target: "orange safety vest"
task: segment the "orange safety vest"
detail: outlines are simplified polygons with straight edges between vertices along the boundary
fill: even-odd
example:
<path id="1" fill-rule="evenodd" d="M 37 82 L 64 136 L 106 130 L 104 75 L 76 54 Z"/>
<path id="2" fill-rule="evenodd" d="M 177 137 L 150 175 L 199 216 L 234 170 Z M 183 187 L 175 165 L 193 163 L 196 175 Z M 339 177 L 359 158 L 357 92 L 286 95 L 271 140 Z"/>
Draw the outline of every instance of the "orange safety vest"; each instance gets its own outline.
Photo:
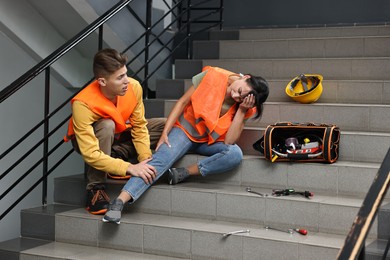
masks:
<path id="1" fill-rule="evenodd" d="M 94 81 L 78 94 L 71 100 L 71 105 L 75 100 L 80 101 L 85 103 L 93 112 L 97 114 L 103 118 L 111 118 L 115 123 L 115 133 L 120 133 L 127 129 L 132 127 L 128 120 L 130 116 L 137 104 L 137 100 L 134 92 L 130 84 L 135 81 L 129 77 L 129 81 L 130 81 L 128 90 L 124 96 L 117 96 L 117 104 L 116 106 L 103 95 L 100 89 L 99 84 L 97 80 Z M 67 142 L 74 137 L 73 118 L 71 117 L 69 122 L 67 134 L 63 139 Z"/>
<path id="2" fill-rule="evenodd" d="M 205 66 L 202 71 L 207 71 L 207 72 L 193 94 L 192 94 L 190 103 L 185 107 L 183 112 L 174 125 L 181 128 L 192 141 L 197 142 L 207 142 L 211 144 L 218 141 L 224 141 L 227 132 L 232 122 L 238 107 L 236 104 L 232 105 L 226 113 L 220 117 L 220 113 L 225 97 L 228 84 L 228 79 L 230 75 L 235 75 L 235 73 L 216 67 Z M 256 113 L 256 108 L 251 108 L 246 113 L 245 118 L 249 118 Z"/>

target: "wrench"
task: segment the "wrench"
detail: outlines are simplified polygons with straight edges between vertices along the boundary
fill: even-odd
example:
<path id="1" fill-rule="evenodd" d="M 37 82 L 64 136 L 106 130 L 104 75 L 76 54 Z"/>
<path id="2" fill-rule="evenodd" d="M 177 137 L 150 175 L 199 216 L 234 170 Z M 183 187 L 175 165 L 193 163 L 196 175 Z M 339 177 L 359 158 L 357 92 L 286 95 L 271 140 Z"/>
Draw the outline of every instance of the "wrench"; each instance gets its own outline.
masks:
<path id="1" fill-rule="evenodd" d="M 266 195 L 268 194 L 263 194 L 252 190 L 251 187 L 246 187 L 246 191 L 250 193 L 256 194 L 262 197 L 268 196 Z"/>
<path id="2" fill-rule="evenodd" d="M 244 233 L 248 233 L 251 231 L 249 230 L 237 230 L 239 231 L 234 231 L 226 233 L 223 234 L 223 237 L 227 237 L 234 234 Z"/>

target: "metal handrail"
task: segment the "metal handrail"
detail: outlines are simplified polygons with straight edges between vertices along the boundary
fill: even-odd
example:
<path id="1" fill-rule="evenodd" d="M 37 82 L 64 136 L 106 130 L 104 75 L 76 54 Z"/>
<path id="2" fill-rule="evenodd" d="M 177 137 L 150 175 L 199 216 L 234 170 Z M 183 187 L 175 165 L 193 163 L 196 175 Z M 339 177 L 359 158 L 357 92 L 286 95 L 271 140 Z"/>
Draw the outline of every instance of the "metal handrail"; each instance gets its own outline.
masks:
<path id="1" fill-rule="evenodd" d="M 50 155 L 65 143 L 62 140 L 49 150 L 49 138 L 67 123 L 71 115 L 68 116 L 57 125 L 49 132 L 49 120 L 68 104 L 73 97 L 80 91 L 92 82 L 93 79 L 89 80 L 78 92 L 72 95 L 50 113 L 49 111 L 50 83 L 50 69 L 53 63 L 64 55 L 91 34 L 98 30 L 98 49 L 101 49 L 103 45 L 103 24 L 135 0 L 122 0 L 84 29 L 78 34 L 21 76 L 0 92 L 0 103 L 8 98 L 41 73 L 45 71 L 45 93 L 44 112 L 43 119 L 34 126 L 17 141 L 2 153 L 0 155 L 0 160 L 4 158 L 24 141 L 43 126 L 43 138 L 39 140 L 19 158 L 17 158 L 13 164 L 0 175 L 0 180 L 7 176 L 15 167 L 19 165 L 34 151 L 43 146 L 43 156 L 35 162 L 31 162 L 32 166 L 28 169 L 12 184 L 0 195 L 1 200 L 7 195 L 41 164 L 43 168 L 43 173 L 41 178 L 36 182 L 12 204 L 0 215 L 0 220 L 4 218 L 14 207 L 34 189 L 39 185 L 43 183 L 42 192 L 42 204 L 46 206 L 47 184 L 47 177 L 73 152 L 73 148 L 59 159 L 52 168 L 48 168 L 48 160 Z M 163 45 L 159 38 L 167 29 L 157 35 L 151 32 L 156 25 L 151 25 L 151 6 L 152 0 L 145 1 L 148 9 L 146 23 L 140 23 L 145 29 L 145 33 L 140 36 L 136 41 L 137 42 L 145 37 L 145 47 L 140 51 L 145 53 L 145 62 L 142 68 L 146 68 L 148 64 L 158 55 L 154 54 L 149 60 L 148 49 L 155 41 L 160 43 L 161 47 L 157 54 L 164 49 L 169 49 L 171 53 L 151 72 L 145 69 L 145 76 L 142 84 L 144 89 L 148 80 L 164 63 L 170 59 L 175 51 L 181 46 L 184 41 L 189 41 L 191 34 L 187 32 L 187 37 L 171 50 L 167 47 L 173 40 L 175 36 Z M 168 12 L 174 14 L 173 8 L 179 9 L 179 15 L 171 22 L 167 28 L 176 23 L 182 23 L 180 20 L 185 12 L 189 17 L 190 9 L 184 10 L 181 9 L 183 0 L 173 0 L 174 7 Z M 166 14 L 155 23 L 162 21 L 169 14 Z M 149 42 L 149 36 L 156 38 Z M 127 48 L 123 52 L 130 49 L 134 44 Z M 131 76 L 136 77 L 135 73 Z M 221 24 L 218 24 L 221 29 Z"/>
<path id="2" fill-rule="evenodd" d="M 338 253 L 337 259 L 343 260 L 346 259 L 364 259 L 365 249 L 364 250 L 365 241 L 376 216 L 380 206 L 390 186 L 390 149 L 389 149 L 373 182 L 359 210 L 343 246 Z"/>

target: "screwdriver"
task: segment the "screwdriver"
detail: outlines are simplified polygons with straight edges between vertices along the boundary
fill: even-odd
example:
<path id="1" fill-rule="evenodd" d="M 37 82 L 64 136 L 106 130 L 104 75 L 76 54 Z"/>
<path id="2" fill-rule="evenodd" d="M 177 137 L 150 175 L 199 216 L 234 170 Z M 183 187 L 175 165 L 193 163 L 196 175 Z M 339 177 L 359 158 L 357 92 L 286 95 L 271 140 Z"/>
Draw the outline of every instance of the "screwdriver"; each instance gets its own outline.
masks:
<path id="1" fill-rule="evenodd" d="M 305 229 L 291 229 L 285 230 L 274 228 L 269 226 L 265 226 L 265 229 L 269 229 L 278 231 L 283 232 L 289 233 L 292 234 L 293 232 L 294 231 L 302 235 L 307 235 L 308 231 Z"/>
<path id="2" fill-rule="evenodd" d="M 307 235 L 308 231 L 305 229 L 293 229 L 294 231 L 302 235 Z"/>

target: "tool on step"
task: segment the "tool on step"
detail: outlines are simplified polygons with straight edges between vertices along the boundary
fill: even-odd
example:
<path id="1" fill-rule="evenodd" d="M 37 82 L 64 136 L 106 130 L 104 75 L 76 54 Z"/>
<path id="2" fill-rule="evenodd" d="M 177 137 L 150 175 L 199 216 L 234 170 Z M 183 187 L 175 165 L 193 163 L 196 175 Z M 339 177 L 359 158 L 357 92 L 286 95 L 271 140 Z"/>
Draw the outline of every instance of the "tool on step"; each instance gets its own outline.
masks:
<path id="1" fill-rule="evenodd" d="M 284 230 L 282 229 L 275 228 L 268 226 L 263 227 L 267 230 L 274 230 L 282 232 L 291 234 L 293 233 L 293 229 Z"/>
<path id="2" fill-rule="evenodd" d="M 273 189 L 272 191 L 272 195 L 275 196 L 280 196 L 297 195 L 301 195 L 309 199 L 314 196 L 314 193 L 313 193 L 309 191 L 294 191 L 296 190 L 289 188 L 291 189 Z"/>
<path id="3" fill-rule="evenodd" d="M 237 230 L 239 231 L 234 231 L 226 233 L 223 234 L 223 237 L 227 237 L 231 235 L 243 233 L 248 233 L 251 231 L 249 230 Z"/>
<path id="4" fill-rule="evenodd" d="M 294 231 L 302 235 L 307 235 L 308 231 L 305 229 L 293 229 Z"/>
<path id="5" fill-rule="evenodd" d="M 270 230 L 268 229 L 273 230 L 274 230 L 286 233 L 293 234 L 293 232 L 296 232 L 302 235 L 307 235 L 308 231 L 305 229 L 289 228 L 291 229 L 286 230 L 275 228 L 269 226 L 265 226 L 265 229 Z"/>
<path id="6" fill-rule="evenodd" d="M 256 194 L 263 197 L 268 196 L 267 194 L 263 194 L 259 192 L 254 191 L 250 188 L 252 187 L 246 187 L 246 191 L 250 193 Z"/>
<path id="7" fill-rule="evenodd" d="M 278 157 L 282 158 L 299 159 L 304 159 L 317 158 L 323 154 L 323 142 L 321 138 L 315 135 L 311 135 L 307 134 L 308 135 L 300 135 L 293 137 L 289 137 L 284 140 L 284 143 L 277 143 L 272 149 L 273 154 L 271 160 L 273 163 Z"/>

